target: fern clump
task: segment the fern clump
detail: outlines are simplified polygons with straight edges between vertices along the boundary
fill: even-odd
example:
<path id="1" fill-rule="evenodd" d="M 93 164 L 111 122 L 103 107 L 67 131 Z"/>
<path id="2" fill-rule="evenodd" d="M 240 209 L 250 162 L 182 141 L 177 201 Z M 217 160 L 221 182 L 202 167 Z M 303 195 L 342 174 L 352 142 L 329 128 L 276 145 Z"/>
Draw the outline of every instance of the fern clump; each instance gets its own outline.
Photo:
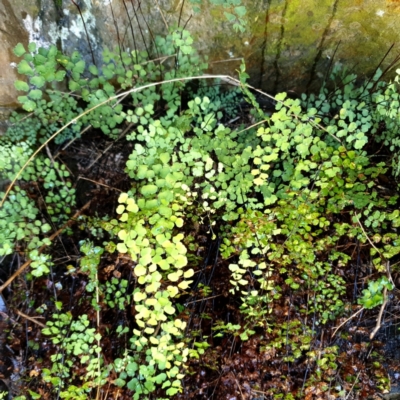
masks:
<path id="1" fill-rule="evenodd" d="M 324 86 L 318 94 L 290 100 L 284 92 L 273 97 L 275 109 L 271 116 L 262 110 L 248 84 L 244 63 L 240 68 L 237 88 L 223 92 L 219 81 L 187 87 L 184 78 L 201 74 L 206 67 L 194 50 L 192 36 L 183 29 L 174 28 L 166 37 L 157 37 L 158 61 L 145 52 L 104 51 L 102 65 L 87 65 L 77 52 L 67 57 L 53 46 L 47 49 L 17 45 L 14 53 L 23 58 L 17 69 L 28 81 L 16 81 L 16 87 L 27 94 L 19 98 L 24 109 L 33 114 L 28 118 L 14 117 L 14 124 L 0 143 L 0 169 L 6 186 L 20 172 L 19 177 L 0 208 L 0 255 L 10 254 L 22 246 L 32 262 L 34 278 L 47 274 L 56 264 L 50 253 L 41 255 L 42 246 L 52 244 L 45 234 L 69 219 L 76 202 L 73 180 L 64 164 L 40 154 L 24 167 L 36 147 L 72 121 L 55 139 L 57 144 L 75 138 L 91 126 L 113 140 L 123 132 L 129 151 L 124 172 L 130 187 L 115 197 L 116 206 L 111 215 L 88 217 L 84 220 L 96 243 L 86 237 L 77 244 L 83 254 L 74 266 L 68 265 L 66 274 L 83 277 L 87 305 L 93 313 L 73 315 L 60 300 L 55 302 L 56 311 L 42 331 L 60 351 L 51 356 L 52 367 L 42 370 L 42 379 L 60 393 L 61 398 L 87 398 L 106 384 L 131 391 L 134 399 L 144 399 L 156 392 L 168 397 L 182 392 L 189 360 L 198 359 L 208 348 L 206 335 L 198 340 L 191 333 L 179 302 L 195 290 L 199 243 L 192 227 L 202 228 L 209 241 L 218 240 L 220 252 L 229 272 L 229 292 L 239 305 L 240 319 L 234 322 L 217 321 L 210 329 L 218 337 L 229 334 L 245 342 L 258 331 L 272 338 L 265 348 L 275 353 L 280 362 L 295 363 L 302 359 L 316 372 L 304 385 L 311 385 L 316 375 L 328 388 L 339 372 L 336 347 L 329 347 L 321 357 L 333 372 L 324 378 L 315 363 L 313 339 L 318 329 L 331 323 L 347 309 L 345 268 L 351 263 L 353 253 L 341 244 L 358 242 L 368 249 L 375 275 L 358 300 L 365 309 L 384 304 L 389 289 L 390 261 L 400 252 L 398 244 L 399 211 L 389 209 L 397 205 L 398 197 L 396 190 L 383 194 L 377 180 L 389 171 L 396 158 L 373 158 L 369 149 L 381 144 L 396 153 L 398 120 L 398 78 L 391 84 L 380 83 L 378 74 L 364 86 L 355 86 L 354 79 L 335 68 L 331 81 L 341 77 L 342 85 L 328 91 Z M 101 328 L 102 307 L 122 313 L 132 304 L 132 322 L 124 321 L 110 331 L 118 337 L 126 334 L 125 347 L 106 360 L 101 345 L 106 338 Z M 273 310 L 278 309 L 281 297 L 290 293 L 297 316 L 282 327 Z M 253 125 L 232 128 L 223 123 L 236 116 L 238 101 L 248 102 Z M 129 275 L 98 276 L 105 259 L 113 261 L 110 270 L 123 261 L 129 265 Z M 78 361 L 83 372 L 78 386 L 74 370 Z M 128 90 L 122 102 L 116 94 L 120 88 Z M 242 11 L 239 5 L 233 9 L 240 18 Z"/>
<path id="2" fill-rule="evenodd" d="M 238 87 L 230 88 L 224 90 L 223 85 L 220 79 L 216 79 L 211 85 L 204 81 L 200 81 L 196 90 L 189 90 L 190 97 L 195 98 L 197 97 L 201 99 L 205 97 L 209 98 L 209 104 L 210 110 L 214 112 L 218 120 L 221 120 L 224 116 L 229 119 L 233 119 L 236 115 L 239 109 L 239 105 L 243 98 L 242 93 Z"/>
<path id="3" fill-rule="evenodd" d="M 65 221 L 75 204 L 75 191 L 68 179 L 69 173 L 64 166 L 56 162 L 52 164 L 48 158 L 37 157 L 23 172 L 17 186 L 12 189 L 0 210 L 2 228 L 0 231 L 1 239 L 0 255 L 6 255 L 12 253 L 15 241 L 25 241 L 29 250 L 38 248 L 43 244 L 51 243 L 45 238 L 40 237 L 51 230 L 50 223 L 59 223 Z M 33 152 L 30 142 L 21 142 L 17 144 L 4 142 L 0 149 L 4 156 L 0 165 L 0 172 L 6 188 L 15 176 L 23 167 Z M 48 216 L 49 223 L 44 220 L 40 217 L 41 213 L 39 206 L 32 198 L 32 182 L 37 190 L 41 186 L 43 199 L 46 203 L 46 212 Z M 1 192 L 3 199 L 6 193 Z"/>

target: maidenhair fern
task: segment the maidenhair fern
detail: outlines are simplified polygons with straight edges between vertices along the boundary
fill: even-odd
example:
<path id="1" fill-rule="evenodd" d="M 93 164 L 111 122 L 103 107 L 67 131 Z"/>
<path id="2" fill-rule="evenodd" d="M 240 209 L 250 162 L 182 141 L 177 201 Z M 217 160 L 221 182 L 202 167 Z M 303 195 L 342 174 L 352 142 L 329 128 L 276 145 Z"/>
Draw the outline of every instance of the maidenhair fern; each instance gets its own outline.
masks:
<path id="1" fill-rule="evenodd" d="M 207 97 L 209 100 L 209 106 L 210 111 L 214 112 L 218 121 L 223 117 L 225 117 L 234 119 L 238 110 L 238 106 L 243 98 L 241 91 L 238 87 L 223 89 L 223 85 L 219 79 L 216 79 L 211 85 L 204 81 L 200 81 L 196 90 L 192 90 L 189 87 L 189 93 L 191 98 L 199 98 L 201 99 Z"/>
<path id="2" fill-rule="evenodd" d="M 389 169 L 390 163 L 369 157 L 366 146 L 381 143 L 398 152 L 397 134 L 398 114 L 397 78 L 393 84 L 380 83 L 377 76 L 365 87 L 356 87 L 353 77 L 343 77 L 342 84 L 329 93 L 324 86 L 319 94 L 290 100 L 284 93 L 275 96 L 276 110 L 271 116 L 264 113 L 246 84 L 245 65 L 239 70 L 241 89 L 223 92 L 212 85 L 187 88 L 184 82 L 171 82 L 136 91 L 122 102 L 114 100 L 89 112 L 90 108 L 104 102 L 120 88 L 128 89 L 159 81 L 201 73 L 205 67 L 192 47 L 193 40 L 187 31 L 175 27 L 167 36 L 154 39 L 164 62 L 152 61 L 146 52 L 104 51 L 102 66 L 86 65 L 78 52 L 66 57 L 53 46 L 48 49 L 16 46 L 15 54 L 23 58 L 18 67 L 19 72 L 27 76 L 27 81 L 16 81 L 16 88 L 26 93 L 19 98 L 25 110 L 31 112 L 32 126 L 23 118 L 14 116 L 14 124 L 0 143 L 0 171 L 7 186 L 32 153 L 32 148 L 83 112 L 87 113 L 56 138 L 58 142 L 77 137 L 83 128 L 90 126 L 113 138 L 129 123 L 130 129 L 125 139 L 133 144 L 124 172 L 131 182 L 130 188 L 119 195 L 115 212 L 109 217 L 88 219 L 90 230 L 104 243 L 95 245 L 85 239 L 80 244 L 83 257 L 69 273 L 85 275 L 86 290 L 96 314 L 97 327 L 84 315 L 74 316 L 56 302 L 57 311 L 43 332 L 61 352 L 52 356 L 53 367 L 43 370 L 43 380 L 59 390 L 61 398 L 88 398 L 95 389 L 108 383 L 131 390 L 134 399 L 145 399 L 159 389 L 169 398 L 181 391 L 188 361 L 202 354 L 207 347 L 205 340 L 192 347 L 186 321 L 178 315 L 177 299 L 190 291 L 196 274 L 195 239 L 188 226 L 203 225 L 211 240 L 220 237 L 222 258 L 229 259 L 230 292 L 241 300 L 241 323 L 219 322 L 213 327 L 219 336 L 230 332 L 245 342 L 259 327 L 275 335 L 268 348 L 290 348 L 284 359 L 289 363 L 306 356 L 311 360 L 310 343 L 313 332 L 296 319 L 281 327 L 275 326 L 273 309 L 285 286 L 296 293 L 307 290 L 306 308 L 299 307 L 299 314 L 316 317 L 314 326 L 327 323 L 343 312 L 346 283 L 338 271 L 351 260 L 349 254 L 338 249 L 341 242 L 354 238 L 367 245 L 373 240 L 370 253 L 377 274 L 385 275 L 388 261 L 399 253 L 397 228 L 400 224 L 399 211 L 387 211 L 388 206 L 396 204 L 398 196 L 382 196 L 375 180 Z M 11 254 L 21 242 L 32 261 L 32 275 L 38 277 L 48 273 L 53 264 L 51 257 L 40 253 L 40 246 L 51 244 L 44 234 L 67 219 L 74 206 L 74 191 L 66 167 L 41 155 L 30 163 L 0 209 L 0 255 Z M 103 338 L 99 331 L 100 304 L 122 311 L 131 303 L 135 306 L 132 327 L 120 326 L 115 333 L 129 335 L 128 343 L 115 359 L 104 361 L 100 345 Z M 100 283 L 97 271 L 103 257 L 113 253 L 128 259 L 132 269 L 132 280 L 112 278 Z M 256 126 L 231 128 L 221 123 L 234 116 L 235 104 L 241 98 L 249 103 Z M 392 289 L 383 277 L 371 282 L 359 301 L 368 309 L 382 302 L 382 291 Z M 73 372 L 77 356 L 83 372 L 79 388 Z M 243 11 L 239 3 L 226 2 L 241 18 Z M 40 202 L 31 194 L 35 185 L 40 187 Z M 68 86 L 69 94 L 58 90 L 60 82 Z M 336 350 L 331 349 L 325 353 L 329 363 Z"/>
<path id="3" fill-rule="evenodd" d="M 193 5 L 193 10 L 197 13 L 201 11 L 201 6 L 209 8 L 214 7 L 217 11 L 221 10 L 226 20 L 231 24 L 233 29 L 237 32 L 245 33 L 247 21 L 244 18 L 247 12 L 247 8 L 243 5 L 241 0 L 209 0 L 206 5 L 202 0 L 189 0 Z"/>
<path id="4" fill-rule="evenodd" d="M 52 163 L 48 158 L 37 157 L 24 171 L 17 185 L 10 192 L 0 211 L 1 226 L 0 233 L 1 240 L 0 255 L 11 254 L 17 241 L 25 241 L 28 250 L 36 249 L 44 244 L 50 245 L 50 241 L 43 236 L 52 229 L 49 223 L 61 223 L 65 221 L 75 204 L 75 192 L 69 180 L 69 173 L 64 166 L 56 162 Z M 0 147 L 3 156 L 0 162 L 0 172 L 4 180 L 5 187 L 7 186 L 23 166 L 32 153 L 31 142 L 22 142 L 15 144 L 9 143 L 5 140 Z M 38 205 L 32 198 L 31 193 L 36 190 L 41 199 L 46 205 L 46 211 L 40 210 Z M 41 215 L 43 211 L 47 216 L 48 223 Z M 30 188 L 33 182 L 34 188 Z M 5 196 L 4 191 L 0 195 Z"/>

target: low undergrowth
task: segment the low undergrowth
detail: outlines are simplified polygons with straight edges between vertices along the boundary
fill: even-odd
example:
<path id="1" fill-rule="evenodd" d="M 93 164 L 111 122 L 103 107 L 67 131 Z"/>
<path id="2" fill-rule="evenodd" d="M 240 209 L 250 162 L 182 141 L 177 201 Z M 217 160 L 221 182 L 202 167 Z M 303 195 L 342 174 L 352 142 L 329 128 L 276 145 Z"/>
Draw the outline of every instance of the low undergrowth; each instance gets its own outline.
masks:
<path id="1" fill-rule="evenodd" d="M 189 32 L 175 27 L 167 37 L 157 37 L 158 59 L 144 52 L 105 51 L 102 66 L 87 65 L 77 52 L 68 57 L 53 47 L 46 49 L 18 45 L 13 51 L 22 58 L 17 69 L 28 81 L 16 81 L 16 88 L 27 93 L 19 98 L 28 115 L 17 115 L 0 144 L 0 169 L 5 189 L 19 172 L 18 180 L 2 196 L 0 228 L 0 253 L 3 265 L 17 255 L 32 262 L 23 282 L 32 289 L 46 291 L 36 299 L 15 284 L 16 298 L 26 302 L 26 313 L 42 315 L 47 323 L 35 340 L 27 343 L 27 354 L 38 356 L 30 372 L 24 371 L 24 391 L 18 398 L 102 399 L 110 393 L 116 398 L 222 398 L 228 393 L 240 393 L 242 399 L 260 396 L 279 399 L 348 398 L 357 390 L 369 394 L 389 386 L 379 350 L 356 360 L 342 351 L 343 340 L 352 341 L 344 323 L 337 334 L 333 329 L 353 313 L 384 307 L 395 289 L 393 277 L 398 273 L 400 215 L 397 190 L 399 105 L 398 78 L 389 83 L 381 82 L 379 72 L 363 85 L 355 85 L 355 77 L 340 69 L 333 69 L 329 90 L 324 86 L 318 94 L 291 99 L 284 93 L 275 95 L 273 113 L 259 107 L 242 63 L 234 88 L 223 88 L 220 81 L 188 83 L 191 76 L 201 76 L 207 66 L 194 51 Z M 62 160 L 68 143 L 79 143 L 82 130 L 110 144 L 100 155 L 115 147 L 108 178 L 87 177 L 86 193 L 77 193 L 77 182 L 94 168 L 92 163 L 86 169 Z M 70 222 L 83 197 L 92 203 Z M 26 162 L 40 144 L 45 149 L 24 168 Z M 380 327 L 380 319 L 368 327 L 372 339 Z M 356 378 L 349 371 L 349 363 L 356 364 L 361 372 Z M 49 237 L 60 228 L 59 243 Z M 246 115 L 241 114 L 239 103 L 247 103 Z M 367 264 L 367 273 L 355 268 Z M 116 168 L 122 158 L 124 170 Z"/>

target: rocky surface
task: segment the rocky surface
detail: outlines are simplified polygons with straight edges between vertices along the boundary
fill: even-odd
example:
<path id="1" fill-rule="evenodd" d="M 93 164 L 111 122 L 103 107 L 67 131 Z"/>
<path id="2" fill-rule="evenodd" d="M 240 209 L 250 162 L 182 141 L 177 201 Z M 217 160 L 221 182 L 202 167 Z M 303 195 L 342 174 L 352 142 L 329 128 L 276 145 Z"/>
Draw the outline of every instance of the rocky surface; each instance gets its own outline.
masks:
<path id="1" fill-rule="evenodd" d="M 241 57 L 245 58 L 254 84 L 268 91 L 291 90 L 299 92 L 317 87 L 323 79 L 332 59 L 342 62 L 361 74 L 368 74 L 374 69 L 391 45 L 397 41 L 400 18 L 400 6 L 397 1 L 378 0 L 368 1 L 350 0 L 342 3 L 337 0 L 264 0 L 260 1 L 242 0 L 248 10 L 245 19 L 247 26 L 245 33 L 236 33 L 224 15 L 226 9 L 203 3 L 201 13 L 195 13 L 190 1 L 146 0 L 139 2 L 128 0 L 83 0 L 75 2 L 68 0 L 1 0 L 0 8 L 0 119 L 5 120 L 9 110 L 17 106 L 17 93 L 13 84 L 18 74 L 13 66 L 17 59 L 11 51 L 18 42 L 25 44 L 32 40 L 43 46 L 56 43 L 67 52 L 78 50 L 83 53 L 88 61 L 99 60 L 102 48 L 106 46 L 113 47 L 120 42 L 126 48 L 149 48 L 152 44 L 152 35 L 166 31 L 166 27 L 179 23 L 188 27 L 195 36 L 198 49 L 210 57 L 210 72 L 234 74 L 239 65 Z M 398 50 L 399 45 L 395 45 L 392 60 Z M 382 65 L 387 67 L 389 60 Z"/>
<path id="2" fill-rule="evenodd" d="M 165 26 L 179 23 L 187 26 L 195 36 L 198 49 L 209 56 L 211 72 L 234 74 L 240 63 L 240 58 L 245 57 L 254 84 L 268 91 L 290 90 L 301 92 L 320 85 L 332 59 L 343 63 L 360 74 L 368 74 L 374 69 L 391 45 L 397 41 L 400 22 L 400 6 L 397 1 L 378 0 L 370 1 L 307 0 L 261 1 L 243 0 L 248 12 L 244 18 L 247 23 L 246 33 L 236 33 L 224 16 L 225 8 L 203 4 L 201 13 L 195 13 L 190 2 L 160 0 L 156 1 L 144 0 L 140 2 L 117 0 L 80 0 L 78 9 L 71 0 L 1 0 L 0 5 L 0 104 L 3 121 L 10 110 L 17 106 L 17 93 L 12 84 L 18 75 L 12 64 L 18 61 L 11 51 L 18 42 L 25 44 L 32 40 L 44 46 L 55 43 L 68 52 L 78 49 L 90 61 L 94 58 L 98 60 L 104 46 L 114 47 L 120 41 L 124 47 L 150 47 L 152 43 L 151 35 L 167 31 Z M 397 54 L 395 45 L 392 58 Z M 389 59 L 383 66 L 389 65 Z"/>

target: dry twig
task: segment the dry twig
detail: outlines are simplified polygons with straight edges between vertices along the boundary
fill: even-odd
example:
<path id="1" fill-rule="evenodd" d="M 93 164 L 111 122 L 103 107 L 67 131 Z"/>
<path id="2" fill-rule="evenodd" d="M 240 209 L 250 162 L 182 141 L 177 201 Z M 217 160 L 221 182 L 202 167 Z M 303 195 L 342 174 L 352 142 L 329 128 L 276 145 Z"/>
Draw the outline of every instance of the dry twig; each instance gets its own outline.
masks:
<path id="1" fill-rule="evenodd" d="M 22 312 L 18 310 L 15 310 L 16 314 L 17 314 L 23 318 L 32 322 L 45 329 L 46 325 L 36 320 L 36 318 L 42 318 L 40 317 L 31 317 Z"/>
<path id="2" fill-rule="evenodd" d="M 387 288 L 385 287 L 383 292 L 384 300 L 383 304 L 381 306 L 376 323 L 376 325 L 374 329 L 371 333 L 370 335 L 370 339 L 372 340 L 381 327 L 381 324 L 383 313 L 387 303 Z"/>
<path id="3" fill-rule="evenodd" d="M 150 87 L 159 86 L 166 83 L 178 82 L 205 79 L 224 79 L 229 81 L 229 79 L 236 81 L 235 79 L 225 75 L 198 75 L 200 76 L 195 76 L 171 79 L 152 83 L 138 87 L 136 87 L 122 93 L 109 97 L 108 99 L 101 102 L 72 119 L 52 135 L 42 144 L 36 150 L 28 159 L 19 171 L 7 189 L 3 198 L 0 203 L 0 207 L 2 207 L 12 188 L 23 172 L 31 162 L 45 147 L 51 141 L 69 126 L 75 124 L 80 119 L 94 110 L 116 99 L 125 98 L 128 94 L 138 92 Z"/>
<path id="4" fill-rule="evenodd" d="M 82 213 L 84 211 L 90 206 L 91 200 L 85 204 L 80 210 L 75 213 L 73 217 L 54 233 L 49 237 L 49 240 L 52 241 L 65 229 L 71 225 Z M 31 264 L 32 260 L 28 259 L 2 286 L 0 286 L 0 293 L 11 283 L 20 275 L 24 272 L 27 267 Z M 39 254 L 48 246 L 43 244 L 38 250 Z"/>
<path id="5" fill-rule="evenodd" d="M 121 192 L 123 191 L 121 190 L 110 186 L 88 178 L 82 177 L 84 176 L 79 175 L 77 181 L 81 180 L 80 179 L 88 181 L 97 185 L 99 185 L 105 187 L 109 189 L 114 190 Z"/>
<path id="6" fill-rule="evenodd" d="M 360 313 L 365 309 L 363 306 L 362 308 L 353 314 L 338 326 L 334 331 L 332 335 L 332 339 L 333 338 L 338 330 L 349 321 Z"/>

